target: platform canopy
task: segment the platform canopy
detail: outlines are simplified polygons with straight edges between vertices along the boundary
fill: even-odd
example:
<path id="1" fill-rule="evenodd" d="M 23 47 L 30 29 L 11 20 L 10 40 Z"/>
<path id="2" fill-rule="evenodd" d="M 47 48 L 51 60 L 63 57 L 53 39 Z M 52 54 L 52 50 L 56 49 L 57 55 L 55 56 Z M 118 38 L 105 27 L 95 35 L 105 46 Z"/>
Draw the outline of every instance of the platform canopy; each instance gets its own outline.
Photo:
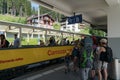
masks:
<path id="1" fill-rule="evenodd" d="M 107 11 L 106 13 L 107 8 L 111 6 L 119 3 L 119 0 L 31 0 L 34 1 L 45 7 L 50 9 L 61 13 L 67 16 L 73 16 L 75 12 L 76 16 L 78 14 L 82 14 L 83 16 L 83 21 L 86 22 L 90 23 L 93 28 L 100 29 L 106 31 L 107 31 Z"/>

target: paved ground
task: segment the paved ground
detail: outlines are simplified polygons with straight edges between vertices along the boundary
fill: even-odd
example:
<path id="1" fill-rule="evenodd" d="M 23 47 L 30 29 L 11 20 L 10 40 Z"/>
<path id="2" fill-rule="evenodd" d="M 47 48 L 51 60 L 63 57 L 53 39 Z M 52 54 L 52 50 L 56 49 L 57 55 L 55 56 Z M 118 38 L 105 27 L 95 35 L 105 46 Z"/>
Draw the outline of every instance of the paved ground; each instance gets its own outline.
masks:
<path id="1" fill-rule="evenodd" d="M 63 63 L 61 64 L 56 64 L 45 68 L 41 70 L 37 70 L 30 73 L 24 75 L 17 78 L 11 80 L 80 80 L 80 71 L 79 70 L 76 72 L 75 73 L 72 69 L 69 73 L 65 74 L 64 69 L 64 64 Z"/>
<path id="2" fill-rule="evenodd" d="M 68 72 L 70 73 L 65 74 L 64 72 L 64 68 L 63 64 L 59 64 L 57 65 L 53 65 L 55 66 L 48 67 L 42 70 L 38 71 L 32 72 L 23 76 L 13 79 L 14 80 L 80 80 L 80 76 L 79 78 L 80 74 L 79 71 L 76 72 L 72 71 Z"/>

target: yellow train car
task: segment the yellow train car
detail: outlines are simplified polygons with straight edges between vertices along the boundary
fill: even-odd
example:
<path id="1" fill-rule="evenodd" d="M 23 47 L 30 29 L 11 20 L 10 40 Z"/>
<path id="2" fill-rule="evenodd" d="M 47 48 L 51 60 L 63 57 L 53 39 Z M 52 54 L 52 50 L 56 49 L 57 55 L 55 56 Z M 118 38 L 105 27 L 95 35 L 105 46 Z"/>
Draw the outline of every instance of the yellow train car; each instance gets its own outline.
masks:
<path id="1" fill-rule="evenodd" d="M 12 49 L 0 50 L 0 55 L 1 53 L 0 58 L 0 70 L 1 70 L 5 69 L 19 66 L 29 64 L 38 62 L 45 61 L 53 59 L 58 58 L 65 56 L 65 55 L 67 51 L 71 52 L 73 46 L 55 46 L 53 47 L 44 47 L 28 48 L 24 48 Z"/>
<path id="2" fill-rule="evenodd" d="M 49 47 L 50 46 L 46 47 L 34 47 L 22 48 L 12 49 L 14 48 L 6 49 L 1 49 L 0 52 L 0 71 L 8 70 L 13 69 L 15 69 L 20 66 L 30 65 L 36 63 L 38 63 L 51 60 L 60 58 L 64 57 L 67 52 L 71 53 L 73 46 L 53 46 Z"/>

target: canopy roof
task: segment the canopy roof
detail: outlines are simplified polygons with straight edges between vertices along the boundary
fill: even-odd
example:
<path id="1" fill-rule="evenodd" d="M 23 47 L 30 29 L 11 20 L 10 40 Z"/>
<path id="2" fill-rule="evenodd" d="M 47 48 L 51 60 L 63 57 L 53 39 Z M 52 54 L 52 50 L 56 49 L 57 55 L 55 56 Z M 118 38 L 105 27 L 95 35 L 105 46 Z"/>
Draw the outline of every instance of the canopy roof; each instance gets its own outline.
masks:
<path id="1" fill-rule="evenodd" d="M 78 14 L 82 14 L 83 16 L 83 21 L 84 21 L 91 24 L 93 28 L 105 30 L 103 31 L 107 31 L 107 10 L 110 6 L 115 5 L 119 3 L 120 3 L 120 1 L 118 0 L 31 0 L 34 1 L 45 7 L 50 9 L 61 13 L 67 16 L 72 16 L 75 14 L 73 13 Z"/>

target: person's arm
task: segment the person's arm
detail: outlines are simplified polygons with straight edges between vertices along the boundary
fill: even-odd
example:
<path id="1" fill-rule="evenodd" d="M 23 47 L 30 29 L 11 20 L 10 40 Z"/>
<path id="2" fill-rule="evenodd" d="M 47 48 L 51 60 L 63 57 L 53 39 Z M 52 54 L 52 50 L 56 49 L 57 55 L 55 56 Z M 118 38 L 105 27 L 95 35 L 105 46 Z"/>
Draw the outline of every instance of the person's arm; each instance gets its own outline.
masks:
<path id="1" fill-rule="evenodd" d="M 99 48 L 98 53 L 105 52 L 106 51 L 104 47 L 100 47 L 100 50 Z"/>

